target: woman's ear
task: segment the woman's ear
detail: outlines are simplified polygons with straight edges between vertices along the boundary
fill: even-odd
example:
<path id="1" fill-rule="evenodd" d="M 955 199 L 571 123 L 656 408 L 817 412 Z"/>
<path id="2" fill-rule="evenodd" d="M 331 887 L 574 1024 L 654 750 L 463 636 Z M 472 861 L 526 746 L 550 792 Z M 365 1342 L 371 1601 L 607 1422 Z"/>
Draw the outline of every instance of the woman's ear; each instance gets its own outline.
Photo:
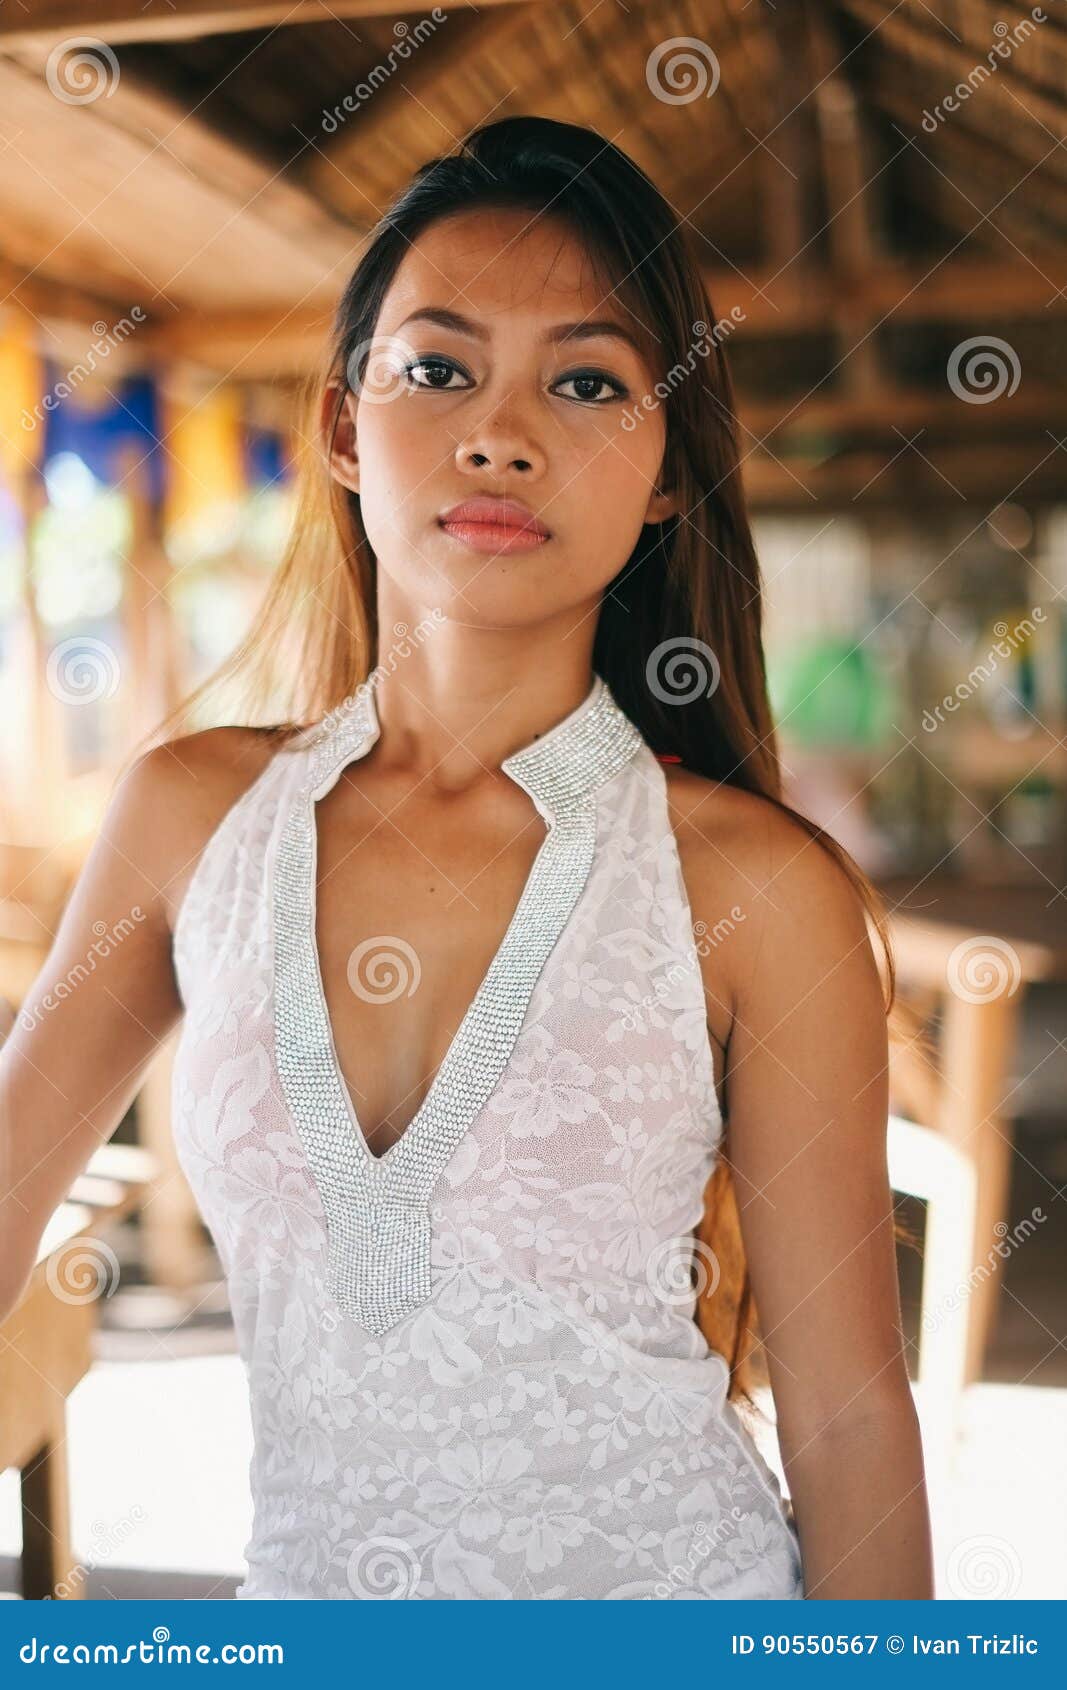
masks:
<path id="1" fill-rule="evenodd" d="M 346 384 L 334 381 L 329 383 L 323 397 L 321 420 L 322 436 L 327 450 L 330 473 L 340 484 L 359 494 L 359 465 L 356 444 L 355 414 L 356 398 Z M 330 432 L 339 392 L 343 387 L 344 397 L 331 440 Z"/>
<path id="2" fill-rule="evenodd" d="M 677 495 L 662 490 L 657 484 L 648 503 L 644 520 L 645 524 L 656 524 L 661 523 L 679 511 L 679 501 Z"/>

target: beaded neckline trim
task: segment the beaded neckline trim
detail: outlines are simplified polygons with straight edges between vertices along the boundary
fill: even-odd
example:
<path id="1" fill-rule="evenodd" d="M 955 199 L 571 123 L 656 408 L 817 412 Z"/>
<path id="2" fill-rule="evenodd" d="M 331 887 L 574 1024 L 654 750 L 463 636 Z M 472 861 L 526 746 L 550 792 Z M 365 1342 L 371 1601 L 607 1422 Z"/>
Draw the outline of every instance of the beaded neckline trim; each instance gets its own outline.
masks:
<path id="1" fill-rule="evenodd" d="M 380 1159 L 370 1153 L 338 1063 L 321 978 L 315 931 L 317 837 L 314 805 L 331 789 L 347 762 L 367 754 L 380 732 L 372 685 L 366 685 L 311 731 L 301 754 L 306 758 L 279 840 L 274 875 L 275 1049 L 284 1093 L 323 1203 L 327 1224 L 328 1288 L 342 1311 L 367 1329 L 380 1334 L 420 1307 L 432 1295 L 430 1199 L 437 1180 L 502 1079 L 539 977 L 588 879 L 596 848 L 596 791 L 631 760 L 644 739 L 617 704 L 605 682 L 597 675 L 583 703 L 529 746 L 504 759 L 500 768 L 528 792 L 548 827 L 506 933 L 421 1105 L 400 1139 Z"/>

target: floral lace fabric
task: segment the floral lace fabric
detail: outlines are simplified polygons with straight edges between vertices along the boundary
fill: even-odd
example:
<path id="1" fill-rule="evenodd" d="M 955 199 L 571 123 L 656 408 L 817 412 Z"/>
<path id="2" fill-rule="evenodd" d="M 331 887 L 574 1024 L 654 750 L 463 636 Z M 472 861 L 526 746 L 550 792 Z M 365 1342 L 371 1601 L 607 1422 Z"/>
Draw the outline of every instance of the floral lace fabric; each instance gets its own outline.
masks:
<path id="1" fill-rule="evenodd" d="M 279 1079 L 275 1051 L 272 867 L 280 832 L 305 775 L 308 750 L 278 752 L 208 840 L 178 917 L 173 956 L 186 1013 L 172 1074 L 176 1149 L 222 1261 L 252 1404 L 254 1521 L 240 1597 L 474 1599 L 802 1598 L 799 1540 L 776 1481 L 725 1395 L 729 1370 L 695 1325 L 691 1238 L 722 1137 L 698 955 L 659 763 L 645 743 L 596 793 L 596 850 L 582 893 L 538 978 L 506 1067 L 435 1184 L 431 1206 L 433 1294 L 377 1337 L 337 1307 L 326 1289 L 328 1232 L 323 1200 Z"/>

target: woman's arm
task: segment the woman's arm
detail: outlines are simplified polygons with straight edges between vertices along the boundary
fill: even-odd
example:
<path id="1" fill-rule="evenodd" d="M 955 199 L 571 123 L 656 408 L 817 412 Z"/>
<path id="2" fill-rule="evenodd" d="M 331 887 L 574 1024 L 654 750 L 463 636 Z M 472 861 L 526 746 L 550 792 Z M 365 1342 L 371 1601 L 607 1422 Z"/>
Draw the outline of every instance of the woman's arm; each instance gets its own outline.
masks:
<path id="1" fill-rule="evenodd" d="M 726 1076 L 729 1154 L 778 1423 L 778 1435 L 801 1542 L 807 1598 L 929 1598 L 933 1596 L 931 1542 L 920 1435 L 903 1350 L 886 1149 L 888 1105 L 887 1036 L 882 989 L 860 901 L 840 867 L 794 822 L 757 797 L 730 793 L 715 821 L 718 789 L 705 784 L 705 799 L 690 808 L 686 863 L 694 917 L 713 925 L 734 902 L 745 912 L 724 942 L 703 957 L 705 990 L 720 1025 L 728 1021 Z"/>
<path id="2" fill-rule="evenodd" d="M 247 752 L 253 730 L 211 729 L 150 750 L 133 765 L 113 791 L 104 820 L 66 907 L 51 949 L 0 1052 L 0 1321 L 18 1304 L 29 1280 L 45 1225 L 98 1145 L 108 1141 L 138 1091 L 153 1055 L 183 1013 L 170 956 L 173 917 L 204 841 L 227 806 L 250 778 L 247 754 L 239 768 L 238 746 Z"/>

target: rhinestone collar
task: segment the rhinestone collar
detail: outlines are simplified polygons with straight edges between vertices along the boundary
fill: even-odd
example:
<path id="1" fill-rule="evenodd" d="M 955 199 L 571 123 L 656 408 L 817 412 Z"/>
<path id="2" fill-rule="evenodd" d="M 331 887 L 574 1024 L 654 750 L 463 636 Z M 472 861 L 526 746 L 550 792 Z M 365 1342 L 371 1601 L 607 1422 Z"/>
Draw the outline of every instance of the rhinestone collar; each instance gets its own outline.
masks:
<path id="1" fill-rule="evenodd" d="M 327 1286 L 342 1311 L 370 1331 L 382 1333 L 429 1301 L 434 1288 L 431 1260 L 433 1190 L 463 1140 L 503 1080 L 534 992 L 588 879 L 597 849 L 597 789 L 626 766 L 645 742 L 598 675 L 582 703 L 533 743 L 505 758 L 499 767 L 526 790 L 549 825 L 510 923 L 420 1108 L 400 1138 L 379 1158 L 370 1152 L 340 1069 L 321 978 L 316 939 L 316 802 L 329 790 L 348 761 L 367 752 L 381 732 L 371 685 L 363 687 L 321 723 L 307 740 L 307 762 L 283 821 L 274 862 L 274 986 L 276 1058 L 284 1094 L 322 1201 L 327 1224 Z"/>
<path id="2" fill-rule="evenodd" d="M 638 728 L 622 713 L 605 681 L 596 674 L 584 700 L 530 744 L 505 757 L 498 767 L 526 791 L 546 819 L 592 792 L 631 759 L 642 740 Z M 312 755 L 311 782 L 316 801 L 328 792 L 349 760 L 367 754 L 380 737 L 375 674 L 309 731 Z"/>

